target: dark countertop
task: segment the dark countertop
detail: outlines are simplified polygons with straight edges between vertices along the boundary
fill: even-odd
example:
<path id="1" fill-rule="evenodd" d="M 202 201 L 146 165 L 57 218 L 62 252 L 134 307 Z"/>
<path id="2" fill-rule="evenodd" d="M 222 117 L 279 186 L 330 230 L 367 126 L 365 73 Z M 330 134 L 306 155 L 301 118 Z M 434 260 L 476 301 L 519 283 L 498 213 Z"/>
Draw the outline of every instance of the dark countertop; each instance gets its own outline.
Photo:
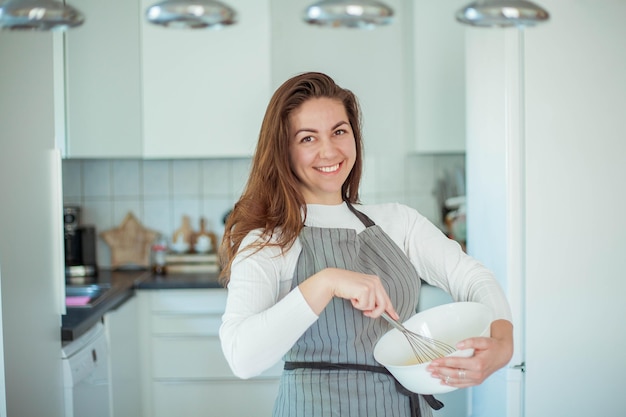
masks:
<path id="1" fill-rule="evenodd" d="M 93 308 L 81 307 L 67 307 L 67 313 L 62 316 L 62 325 L 61 330 L 62 342 L 68 342 L 76 339 L 99 321 L 108 312 L 116 309 L 133 296 L 136 289 L 147 290 L 172 289 L 207 288 L 224 288 L 218 283 L 218 273 L 195 273 L 154 275 L 148 270 L 116 271 L 101 269 L 96 277 L 71 278 L 65 286 L 97 284 L 109 284 L 110 288 L 99 302 Z"/>

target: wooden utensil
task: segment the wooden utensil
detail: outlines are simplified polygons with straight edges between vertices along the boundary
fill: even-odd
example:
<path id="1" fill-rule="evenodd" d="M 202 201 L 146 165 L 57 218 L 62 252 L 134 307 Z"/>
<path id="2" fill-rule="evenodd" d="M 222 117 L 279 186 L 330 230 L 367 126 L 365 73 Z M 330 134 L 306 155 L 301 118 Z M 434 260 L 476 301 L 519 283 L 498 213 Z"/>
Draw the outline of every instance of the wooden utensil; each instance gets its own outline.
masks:
<path id="1" fill-rule="evenodd" d="M 191 224 L 189 216 L 184 215 L 182 218 L 182 223 L 181 227 L 174 232 L 172 238 L 172 243 L 176 244 L 181 241 L 192 247 L 193 230 Z"/>

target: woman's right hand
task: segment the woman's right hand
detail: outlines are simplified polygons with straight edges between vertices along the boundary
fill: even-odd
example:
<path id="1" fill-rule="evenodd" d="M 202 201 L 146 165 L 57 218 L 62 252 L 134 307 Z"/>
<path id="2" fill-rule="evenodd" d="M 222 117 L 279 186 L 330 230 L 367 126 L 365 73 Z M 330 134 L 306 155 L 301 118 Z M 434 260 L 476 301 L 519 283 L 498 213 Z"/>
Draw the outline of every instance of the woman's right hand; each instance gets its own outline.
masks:
<path id="1" fill-rule="evenodd" d="M 319 315 L 332 299 L 333 297 L 337 297 L 349 300 L 355 308 L 362 311 L 366 317 L 377 318 L 385 311 L 393 318 L 397 320 L 399 317 L 393 306 L 389 297 L 378 276 L 335 268 L 326 268 L 310 277 L 299 285 L 300 291 L 315 313 Z"/>

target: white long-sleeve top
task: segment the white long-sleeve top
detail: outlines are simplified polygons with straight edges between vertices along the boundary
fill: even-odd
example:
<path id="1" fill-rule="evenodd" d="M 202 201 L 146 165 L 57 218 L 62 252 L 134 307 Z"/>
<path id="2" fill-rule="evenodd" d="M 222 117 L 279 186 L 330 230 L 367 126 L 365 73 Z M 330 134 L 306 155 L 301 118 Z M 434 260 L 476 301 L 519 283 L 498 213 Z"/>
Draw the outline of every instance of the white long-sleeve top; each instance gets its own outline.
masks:
<path id="1" fill-rule="evenodd" d="M 292 279 L 302 246 L 297 239 L 292 247 L 283 253 L 278 247 L 266 247 L 257 252 L 241 250 L 233 262 L 228 287 L 228 298 L 220 329 L 220 335 L 223 352 L 234 374 L 242 378 L 256 376 L 280 361 L 283 356 L 318 317 L 312 310 L 297 287 L 291 290 Z M 364 213 L 383 229 L 408 257 L 424 281 L 448 292 L 455 301 L 473 301 L 483 303 L 491 308 L 495 319 L 505 319 L 511 321 L 510 307 L 502 290 L 491 272 L 477 261 L 464 253 L 459 244 L 448 238 L 426 218 L 410 207 L 395 203 L 376 205 L 355 205 L 356 209 Z M 336 206 L 318 205 L 307 205 L 306 226 L 330 228 L 351 228 L 360 233 L 365 227 L 344 203 Z M 261 230 L 256 230 L 249 233 L 240 246 L 241 249 L 260 238 Z"/>

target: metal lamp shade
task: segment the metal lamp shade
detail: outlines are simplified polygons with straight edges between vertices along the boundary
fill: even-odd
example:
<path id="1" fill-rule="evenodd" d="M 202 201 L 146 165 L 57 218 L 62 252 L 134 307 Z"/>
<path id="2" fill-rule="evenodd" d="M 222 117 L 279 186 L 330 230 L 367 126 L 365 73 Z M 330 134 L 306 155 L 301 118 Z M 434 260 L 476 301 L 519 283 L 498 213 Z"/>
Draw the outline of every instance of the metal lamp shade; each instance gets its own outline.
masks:
<path id="1" fill-rule="evenodd" d="M 198 29 L 219 29 L 236 23 L 236 14 L 235 10 L 224 4 L 213 0 L 167 0 L 149 7 L 146 11 L 146 19 L 151 23 L 169 28 Z"/>
<path id="2" fill-rule="evenodd" d="M 533 26 L 549 19 L 549 14 L 546 10 L 532 2 L 523 0 L 479 0 L 472 3 L 460 10 L 456 14 L 456 20 L 464 24 L 479 27 L 518 27 Z"/>
<path id="3" fill-rule="evenodd" d="M 310 6 L 305 10 L 303 18 L 308 24 L 329 27 L 341 27 L 367 29 L 372 29 L 379 26 L 388 24 L 392 22 L 394 12 L 390 7 L 378 1 L 362 0 L 324 0 Z"/>
<path id="4" fill-rule="evenodd" d="M 0 29 L 5 30 L 59 31 L 65 30 L 82 25 L 85 19 L 84 15 L 79 11 L 73 7 L 58 1 L 48 0 L 10 0 L 0 4 Z"/>

